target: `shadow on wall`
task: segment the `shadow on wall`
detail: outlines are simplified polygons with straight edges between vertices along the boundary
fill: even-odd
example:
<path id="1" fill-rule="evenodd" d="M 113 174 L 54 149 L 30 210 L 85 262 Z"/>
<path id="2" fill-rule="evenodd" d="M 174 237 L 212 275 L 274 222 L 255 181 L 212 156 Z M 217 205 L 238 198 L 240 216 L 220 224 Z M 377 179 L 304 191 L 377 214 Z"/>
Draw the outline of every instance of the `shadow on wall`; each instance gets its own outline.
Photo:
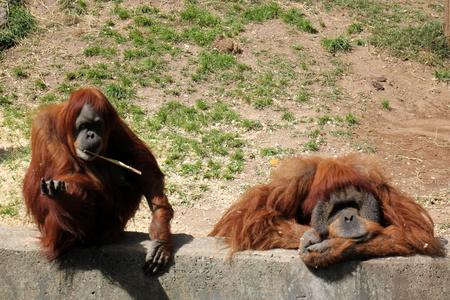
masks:
<path id="1" fill-rule="evenodd" d="M 151 244 L 147 233 L 128 232 L 115 244 L 98 247 L 76 248 L 57 259 L 58 268 L 65 272 L 64 281 L 72 286 L 72 282 L 76 282 L 74 277 L 80 269 L 86 272 L 99 270 L 110 282 L 114 286 L 126 291 L 132 299 L 169 299 L 158 279 L 158 275 L 165 274 L 174 264 L 174 260 L 163 270 L 159 271 L 159 274 L 152 276 L 146 275 L 142 269 L 147 251 L 146 246 Z M 192 236 L 184 234 L 177 234 L 173 236 L 174 240 L 174 256 L 179 249 L 193 240 Z M 103 296 L 101 290 L 83 291 L 85 295 L 90 294 L 95 298 Z M 91 283 L 85 286 L 93 286 Z"/>

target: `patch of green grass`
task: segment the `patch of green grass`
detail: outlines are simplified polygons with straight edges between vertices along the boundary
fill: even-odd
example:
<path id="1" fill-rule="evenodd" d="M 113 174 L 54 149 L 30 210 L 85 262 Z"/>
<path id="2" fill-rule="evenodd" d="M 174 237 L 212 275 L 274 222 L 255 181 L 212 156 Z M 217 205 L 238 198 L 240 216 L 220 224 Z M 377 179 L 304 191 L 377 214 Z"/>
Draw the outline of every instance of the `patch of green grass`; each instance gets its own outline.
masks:
<path id="1" fill-rule="evenodd" d="M 58 91 L 67 95 L 69 95 L 73 93 L 76 90 L 80 88 L 80 85 L 76 83 L 71 84 L 65 83 L 61 83 L 57 89 Z"/>
<path id="2" fill-rule="evenodd" d="M 295 26 L 300 30 L 304 32 L 310 33 L 312 34 L 317 33 L 317 29 L 312 25 L 311 21 L 305 19 L 306 15 L 299 10 L 294 8 L 293 8 L 281 14 L 281 19 L 287 23 Z"/>
<path id="3" fill-rule="evenodd" d="M 321 133 L 320 129 L 317 129 L 313 130 L 309 132 L 305 132 L 304 135 L 307 137 L 317 139 L 321 134 Z"/>
<path id="4" fill-rule="evenodd" d="M 44 91 L 49 89 L 48 88 L 48 87 L 46 83 L 40 80 L 36 80 L 36 82 L 35 83 L 37 88 Z"/>
<path id="5" fill-rule="evenodd" d="M 210 52 L 203 51 L 199 53 L 200 62 L 201 66 L 197 69 L 196 74 L 202 76 L 203 78 L 209 74 L 221 70 L 228 69 L 236 65 L 236 59 L 233 55 L 226 53 L 222 54 L 214 50 Z"/>
<path id="6" fill-rule="evenodd" d="M 243 16 L 246 20 L 254 22 L 262 22 L 268 20 L 277 19 L 282 15 L 283 11 L 278 4 L 274 2 L 269 2 L 271 3 L 258 4 L 251 6 L 244 11 Z"/>
<path id="7" fill-rule="evenodd" d="M 0 205 L 0 215 L 2 216 L 15 217 L 19 215 L 20 207 L 21 202 L 19 201 L 21 200 L 17 199 L 16 200 L 5 205 Z"/>
<path id="8" fill-rule="evenodd" d="M 273 156 L 279 153 L 277 149 L 273 147 L 265 147 L 260 149 L 260 154 L 262 157 Z"/>
<path id="9" fill-rule="evenodd" d="M 92 46 L 94 47 L 85 48 L 83 52 L 84 55 L 90 57 L 100 55 L 100 47 L 96 46 Z"/>
<path id="10" fill-rule="evenodd" d="M 450 48 L 448 47 L 447 40 L 443 33 L 443 23 L 435 21 L 417 25 L 416 26 L 410 25 L 406 27 L 401 26 L 387 29 L 383 28 L 378 29 L 369 40 L 374 46 L 386 48 L 393 56 L 404 58 L 414 59 L 424 63 L 435 65 L 439 65 L 439 62 L 450 57 Z"/>
<path id="11" fill-rule="evenodd" d="M 99 32 L 99 36 L 101 37 L 105 37 L 113 39 L 113 40 L 119 44 L 124 44 L 127 40 L 128 39 L 117 31 L 117 30 L 106 27 L 105 27 Z"/>
<path id="12" fill-rule="evenodd" d="M 317 119 L 317 124 L 320 125 L 324 125 L 332 121 L 331 117 L 328 115 L 324 115 L 322 116 L 318 116 Z"/>
<path id="13" fill-rule="evenodd" d="M 254 107 L 258 109 L 263 109 L 269 106 L 273 103 L 273 99 L 269 98 L 259 98 L 254 101 L 253 106 Z"/>
<path id="14" fill-rule="evenodd" d="M 135 96 L 135 94 L 133 89 L 134 88 L 121 85 L 115 83 L 111 83 L 106 86 L 104 91 L 105 95 L 109 98 L 112 98 L 118 100 L 128 100 L 133 97 Z"/>
<path id="15" fill-rule="evenodd" d="M 435 76 L 439 81 L 446 82 L 450 82 L 450 69 L 446 68 L 442 68 L 444 69 L 436 70 L 435 71 Z"/>
<path id="16" fill-rule="evenodd" d="M 2 106 L 4 120 L 2 125 L 6 126 L 14 130 L 18 130 L 22 132 L 25 136 L 29 136 L 31 129 L 31 113 L 27 107 L 22 105 L 15 104 L 17 105 L 10 105 Z"/>
<path id="17" fill-rule="evenodd" d="M 232 179 L 236 173 L 241 172 L 243 168 L 245 153 L 243 148 L 246 144 L 239 133 L 224 130 L 219 127 L 223 125 L 236 124 L 243 124 L 243 118 L 237 113 L 229 109 L 227 105 L 216 103 L 211 103 L 200 98 L 194 106 L 186 106 L 177 101 L 171 101 L 162 106 L 147 123 L 151 131 L 163 136 L 168 150 L 164 167 L 169 168 L 171 173 L 178 171 L 185 176 L 193 176 L 197 178 L 213 178 Z M 215 124 L 215 128 L 209 128 L 209 124 Z"/>
<path id="18" fill-rule="evenodd" d="M 294 113 L 290 112 L 286 110 L 287 111 L 284 111 L 281 117 L 281 119 L 287 121 L 292 122 L 296 120 Z"/>
<path id="19" fill-rule="evenodd" d="M 53 104 L 59 102 L 59 100 L 57 96 L 53 93 L 51 93 L 41 97 L 39 101 L 40 106 L 41 105 L 48 104 Z"/>
<path id="20" fill-rule="evenodd" d="M 316 139 L 314 138 L 306 142 L 303 146 L 303 151 L 306 152 L 314 152 L 319 150 L 319 145 Z"/>
<path id="21" fill-rule="evenodd" d="M 9 98 L 8 96 L 0 96 L 0 106 L 5 106 L 12 105 L 13 103 Z"/>
<path id="22" fill-rule="evenodd" d="M 354 22 L 350 24 L 347 29 L 347 33 L 351 35 L 352 34 L 358 34 L 362 32 L 363 30 L 363 24 L 358 22 Z"/>
<path id="23" fill-rule="evenodd" d="M 35 18 L 30 14 L 27 11 L 24 7 L 18 5 L 19 1 L 12 1 L 9 7 L 9 13 L 8 20 L 3 29 L 0 30 L 0 53 L 5 50 L 10 48 L 17 44 L 20 40 L 28 35 L 28 34 L 37 29 Z"/>
<path id="24" fill-rule="evenodd" d="M 341 35 L 336 38 L 329 38 L 325 37 L 321 39 L 321 43 L 324 49 L 331 53 L 344 52 L 348 52 L 352 50 L 352 47 L 349 40 L 345 37 L 345 36 Z"/>
<path id="25" fill-rule="evenodd" d="M 207 10 L 202 8 L 198 8 L 195 6 L 189 6 L 184 10 L 180 12 L 180 16 L 182 20 L 186 21 L 199 26 L 202 27 L 214 27 L 219 24 L 221 23 L 221 18 L 212 14 L 211 12 Z"/>
<path id="26" fill-rule="evenodd" d="M 28 74 L 22 69 L 24 68 L 19 67 L 15 67 L 13 70 L 14 75 L 19 78 L 23 79 L 28 78 Z"/>
<path id="27" fill-rule="evenodd" d="M 223 28 L 219 26 L 211 29 L 204 29 L 198 26 L 194 26 L 194 27 L 187 29 L 183 30 L 182 36 L 184 39 L 191 40 L 196 44 L 203 47 L 211 45 L 219 34 L 223 32 Z"/>
<path id="28" fill-rule="evenodd" d="M 3 149 L 1 153 L 0 151 L 0 164 L 10 164 L 15 161 L 26 157 L 31 154 L 31 148 L 32 147 L 29 146 L 25 147 L 4 148 Z"/>
<path id="29" fill-rule="evenodd" d="M 345 120 L 348 125 L 355 125 L 357 123 L 357 119 L 356 116 L 350 113 L 349 113 L 345 116 Z"/>
<path id="30" fill-rule="evenodd" d="M 125 20 L 130 18 L 132 14 L 132 12 L 126 9 L 122 8 L 117 4 L 111 9 L 111 14 L 113 14 L 117 15 L 120 20 Z"/>
<path id="31" fill-rule="evenodd" d="M 156 7 L 149 7 L 148 5 L 144 5 L 142 6 L 137 8 L 136 13 L 139 14 L 156 14 L 160 12 L 160 9 Z"/>
<path id="32" fill-rule="evenodd" d="M 158 23 L 157 22 L 154 18 L 145 16 L 138 16 L 134 18 L 135 23 L 139 26 L 144 27 L 149 27 L 154 25 Z"/>
<path id="33" fill-rule="evenodd" d="M 74 15 L 81 15 L 87 12 L 88 7 L 87 3 L 81 0 L 59 0 L 58 3 L 61 7 L 61 10 L 66 11 L 66 13 Z"/>
<path id="34" fill-rule="evenodd" d="M 388 100 L 384 99 L 381 101 L 381 105 L 385 110 L 390 111 L 392 110 L 390 106 L 390 102 Z"/>
<path id="35" fill-rule="evenodd" d="M 307 89 L 303 89 L 299 91 L 296 98 L 294 99 L 298 102 L 308 102 L 310 99 L 311 95 L 310 91 L 306 90 Z"/>

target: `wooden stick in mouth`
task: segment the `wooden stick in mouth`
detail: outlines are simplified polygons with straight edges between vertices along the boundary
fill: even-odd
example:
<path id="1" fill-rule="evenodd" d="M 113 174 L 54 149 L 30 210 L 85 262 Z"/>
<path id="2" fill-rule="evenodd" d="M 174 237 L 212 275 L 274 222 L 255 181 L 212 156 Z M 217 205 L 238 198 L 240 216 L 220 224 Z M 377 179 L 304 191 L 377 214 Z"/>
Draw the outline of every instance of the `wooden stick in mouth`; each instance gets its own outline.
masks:
<path id="1" fill-rule="evenodd" d="M 93 155 L 107 161 L 117 165 L 124 168 L 132 171 L 140 175 L 142 175 L 142 173 L 141 171 L 134 168 L 125 164 L 120 161 L 102 156 L 85 149 L 83 152 Z"/>

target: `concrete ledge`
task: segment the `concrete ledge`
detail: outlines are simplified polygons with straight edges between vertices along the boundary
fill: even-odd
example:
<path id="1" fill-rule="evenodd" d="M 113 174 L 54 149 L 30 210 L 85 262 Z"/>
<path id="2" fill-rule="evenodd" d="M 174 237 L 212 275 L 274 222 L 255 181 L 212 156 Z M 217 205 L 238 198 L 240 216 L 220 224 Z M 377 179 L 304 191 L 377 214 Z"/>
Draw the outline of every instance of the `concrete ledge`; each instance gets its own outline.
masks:
<path id="1" fill-rule="evenodd" d="M 436 259 L 421 256 L 374 259 L 362 262 L 352 261 L 336 265 L 324 270 L 311 270 L 305 267 L 294 250 L 250 251 L 236 254 L 231 261 L 225 261 L 227 249 L 220 249 L 213 238 L 196 238 L 181 234 L 175 235 L 176 253 L 170 268 L 158 277 L 144 276 L 141 267 L 146 253 L 147 235 L 142 233 L 127 233 L 122 240 L 115 244 L 107 246 L 75 249 L 60 262 L 48 263 L 42 256 L 35 237 L 39 235 L 36 230 L 18 227 L 0 226 L 0 294 L 2 299 L 269 299 L 450 299 L 450 257 Z"/>

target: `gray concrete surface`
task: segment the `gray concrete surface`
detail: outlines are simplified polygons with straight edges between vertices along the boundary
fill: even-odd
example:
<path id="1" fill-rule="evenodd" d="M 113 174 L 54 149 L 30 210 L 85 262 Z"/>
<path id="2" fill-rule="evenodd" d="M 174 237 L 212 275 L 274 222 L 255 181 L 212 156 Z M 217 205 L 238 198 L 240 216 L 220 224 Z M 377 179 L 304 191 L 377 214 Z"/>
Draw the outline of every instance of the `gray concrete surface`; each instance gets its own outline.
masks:
<path id="1" fill-rule="evenodd" d="M 220 247 L 213 238 L 195 238 L 181 234 L 175 235 L 176 252 L 174 260 L 167 271 L 156 277 L 145 276 L 141 268 L 148 243 L 146 233 L 127 233 L 118 243 L 107 246 L 75 249 L 63 257 L 62 261 L 49 263 L 42 257 L 37 241 L 38 231 L 27 228 L 0 226 L 0 299 L 271 299 L 450 299 L 450 257 L 436 259 L 421 256 L 374 259 L 361 262 L 355 261 L 342 263 L 323 270 L 311 270 L 305 267 L 294 250 L 249 251 L 235 255 L 232 260 L 226 260 L 227 249 Z"/>

